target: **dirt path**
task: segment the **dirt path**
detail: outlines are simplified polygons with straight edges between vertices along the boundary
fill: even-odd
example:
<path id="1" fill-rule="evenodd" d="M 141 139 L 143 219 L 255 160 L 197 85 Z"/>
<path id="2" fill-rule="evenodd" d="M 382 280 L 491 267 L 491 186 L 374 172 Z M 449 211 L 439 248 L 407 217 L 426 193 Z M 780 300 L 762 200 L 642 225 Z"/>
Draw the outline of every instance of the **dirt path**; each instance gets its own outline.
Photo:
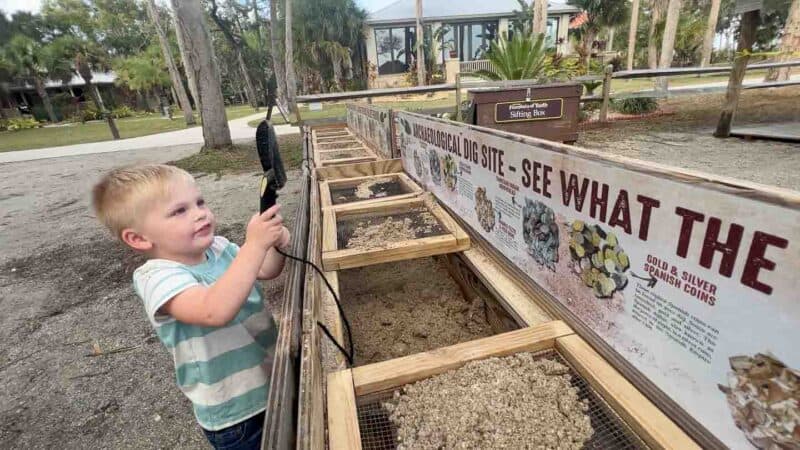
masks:
<path id="1" fill-rule="evenodd" d="M 142 261 L 111 240 L 95 220 L 89 208 L 89 188 L 102 172 L 114 166 L 139 162 L 163 162 L 178 159 L 194 152 L 194 145 L 0 165 L 0 295 L 0 440 L 6 448 L 50 448 L 55 444 L 62 448 L 199 448 L 207 444 L 193 417 L 190 404 L 175 386 L 173 362 L 156 337 L 131 286 L 130 273 Z M 246 222 L 257 207 L 258 172 L 221 176 L 200 176 L 198 182 L 219 221 L 218 232 L 241 244 Z M 297 173 L 289 173 L 289 183 L 282 191 L 283 214 L 290 220 L 295 211 L 298 191 Z M 277 301 L 283 285 L 280 279 L 263 287 L 272 304 Z M 90 356 L 97 347 L 104 353 L 99 356 Z"/>
<path id="2" fill-rule="evenodd" d="M 707 172 L 800 191 L 800 144 L 763 140 L 747 140 L 738 138 L 718 139 L 712 136 L 724 96 L 720 94 L 689 97 L 679 97 L 662 103 L 661 107 L 668 115 L 646 119 L 615 122 L 605 127 L 583 131 L 576 145 L 634 158 Z M 800 123 L 800 88 L 782 88 L 756 91 L 747 91 L 743 93 L 735 124 L 789 122 Z"/>

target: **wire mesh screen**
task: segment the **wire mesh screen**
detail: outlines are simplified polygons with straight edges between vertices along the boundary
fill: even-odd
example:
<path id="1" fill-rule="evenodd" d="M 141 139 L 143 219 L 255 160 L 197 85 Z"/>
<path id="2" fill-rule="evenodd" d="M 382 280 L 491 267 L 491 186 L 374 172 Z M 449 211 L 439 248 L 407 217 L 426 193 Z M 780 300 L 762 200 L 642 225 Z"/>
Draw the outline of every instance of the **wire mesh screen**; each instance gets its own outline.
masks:
<path id="1" fill-rule="evenodd" d="M 589 440 L 585 443 L 583 448 L 589 450 L 610 450 L 647 449 L 648 447 L 593 389 L 586 380 L 582 378 L 562 356 L 552 349 L 536 354 L 537 358 L 546 358 L 554 360 L 570 368 L 571 384 L 578 389 L 578 396 L 580 400 L 587 400 L 589 406 L 588 413 L 594 433 Z M 389 418 L 389 412 L 381 405 L 393 396 L 395 391 L 357 398 L 357 412 L 362 448 L 366 450 L 381 450 L 397 448 L 397 428 Z"/>
<path id="2" fill-rule="evenodd" d="M 358 215 L 342 217 L 337 217 L 337 237 L 338 249 L 358 248 L 378 248 L 386 244 L 405 240 L 418 239 L 447 234 L 447 232 L 438 220 L 425 208 L 413 208 L 408 211 L 399 213 L 384 214 Z M 368 245 L 356 245 L 353 241 L 353 237 L 358 236 L 371 236 L 371 242 L 364 243 Z"/>
<path id="3" fill-rule="evenodd" d="M 317 144 L 317 148 L 321 150 L 332 150 L 350 148 L 356 148 L 361 147 L 361 143 L 356 140 L 341 140 L 331 141 L 327 142 L 318 140 Z"/>
<path id="4" fill-rule="evenodd" d="M 369 153 L 365 149 L 361 148 L 353 148 L 351 149 L 347 149 L 331 151 L 326 151 L 320 152 L 320 159 L 324 161 L 334 160 L 339 159 L 354 158 L 358 157 L 369 156 Z"/>
<path id="5" fill-rule="evenodd" d="M 396 177 L 383 178 L 364 181 L 355 185 L 330 185 L 331 200 L 334 205 L 349 203 L 357 201 L 389 197 L 410 193 L 410 189 Z"/>

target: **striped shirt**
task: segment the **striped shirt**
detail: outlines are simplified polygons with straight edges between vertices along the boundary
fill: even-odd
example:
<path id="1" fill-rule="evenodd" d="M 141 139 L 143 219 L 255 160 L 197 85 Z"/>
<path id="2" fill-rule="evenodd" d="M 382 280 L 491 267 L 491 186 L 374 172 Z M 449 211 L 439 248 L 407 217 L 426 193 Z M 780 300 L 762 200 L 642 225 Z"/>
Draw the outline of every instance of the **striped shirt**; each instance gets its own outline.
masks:
<path id="1" fill-rule="evenodd" d="M 246 301 L 232 321 L 221 327 L 208 327 L 186 324 L 159 312 L 159 308 L 182 291 L 195 286 L 211 286 L 222 276 L 238 253 L 240 247 L 217 235 L 206 253 L 207 260 L 203 263 L 191 266 L 162 259 L 149 260 L 135 271 L 133 276 L 134 288 L 143 301 L 148 317 L 161 341 L 172 355 L 175 364 L 177 383 L 182 392 L 192 401 L 195 415 L 200 425 L 207 430 L 216 431 L 243 421 L 265 410 L 268 389 L 277 338 L 277 328 L 269 310 L 265 307 L 260 290 L 254 285 Z"/>

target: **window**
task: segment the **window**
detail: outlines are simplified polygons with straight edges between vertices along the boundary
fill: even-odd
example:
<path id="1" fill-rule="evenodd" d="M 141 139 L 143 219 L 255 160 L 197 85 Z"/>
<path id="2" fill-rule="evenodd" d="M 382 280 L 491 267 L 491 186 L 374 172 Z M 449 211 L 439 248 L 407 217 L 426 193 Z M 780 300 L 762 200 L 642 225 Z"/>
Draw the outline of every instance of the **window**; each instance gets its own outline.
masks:
<path id="1" fill-rule="evenodd" d="M 497 20 L 488 22 L 446 24 L 448 31 L 442 36 L 442 48 L 454 51 L 460 61 L 469 61 L 483 59 L 485 53 L 490 47 L 490 42 L 497 38 L 498 24 Z"/>
<path id="2" fill-rule="evenodd" d="M 554 49 L 557 45 L 559 22 L 559 17 L 548 17 L 547 22 L 545 34 L 545 40 L 546 48 L 550 49 Z M 513 37 L 515 26 L 513 21 L 509 21 L 509 33 L 508 38 L 512 39 Z"/>
<path id="3" fill-rule="evenodd" d="M 414 27 L 398 27 L 396 28 L 390 28 L 376 29 L 375 34 L 377 57 L 378 74 L 382 75 L 404 73 L 408 71 L 413 61 L 414 47 L 416 44 Z"/>

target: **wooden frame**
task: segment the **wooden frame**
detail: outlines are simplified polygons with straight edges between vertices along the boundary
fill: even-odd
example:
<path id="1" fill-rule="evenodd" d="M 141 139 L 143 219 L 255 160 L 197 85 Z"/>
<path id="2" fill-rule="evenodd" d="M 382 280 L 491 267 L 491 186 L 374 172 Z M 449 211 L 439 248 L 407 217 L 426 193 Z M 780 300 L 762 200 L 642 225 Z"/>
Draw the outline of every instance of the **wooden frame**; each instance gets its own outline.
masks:
<path id="1" fill-rule="evenodd" d="M 435 255 L 467 250 L 470 246 L 470 238 L 464 231 L 438 204 L 430 195 L 406 199 L 385 201 L 368 205 L 350 206 L 336 210 L 330 208 L 323 211 L 322 261 L 324 270 L 331 271 Z M 389 243 L 384 248 L 370 249 L 338 249 L 337 220 L 343 217 L 367 214 L 390 214 L 407 212 L 411 208 L 424 207 L 434 215 L 447 234 Z"/>
<path id="2" fill-rule="evenodd" d="M 412 180 L 403 172 L 379 175 L 374 175 L 319 182 L 321 206 L 323 210 L 329 208 L 340 210 L 351 206 L 372 204 L 392 200 L 396 200 L 416 197 L 423 192 L 422 188 Z M 409 192 L 402 194 L 377 198 L 356 200 L 355 201 L 339 204 L 334 204 L 331 189 L 339 187 L 351 187 L 356 186 L 366 181 L 388 179 L 395 180 L 408 190 Z"/>
<path id="3" fill-rule="evenodd" d="M 319 181 L 324 181 L 346 178 L 352 178 L 365 176 L 404 172 L 401 159 L 390 159 L 388 160 L 379 160 L 342 165 L 338 165 L 316 168 L 316 175 Z"/>
<path id="4" fill-rule="evenodd" d="M 556 351 L 571 365 L 646 444 L 655 449 L 700 449 L 698 445 L 612 367 L 569 327 L 561 321 L 552 321 L 547 323 L 413 355 L 328 374 L 328 410 L 337 412 L 328 414 L 329 443 L 331 449 L 361 449 L 356 397 L 391 391 L 414 382 L 461 367 L 471 361 L 523 352 Z"/>
<path id="5" fill-rule="evenodd" d="M 324 167 L 333 165 L 346 164 L 361 162 L 374 161 L 378 159 L 378 156 L 367 147 L 357 147 L 346 149 L 325 150 L 321 150 L 315 147 L 314 150 L 314 158 L 316 167 Z M 365 153 L 363 156 L 359 156 L 347 158 L 325 160 L 321 157 L 327 153 L 332 153 L 345 151 L 349 151 L 357 150 L 361 153 Z"/>

